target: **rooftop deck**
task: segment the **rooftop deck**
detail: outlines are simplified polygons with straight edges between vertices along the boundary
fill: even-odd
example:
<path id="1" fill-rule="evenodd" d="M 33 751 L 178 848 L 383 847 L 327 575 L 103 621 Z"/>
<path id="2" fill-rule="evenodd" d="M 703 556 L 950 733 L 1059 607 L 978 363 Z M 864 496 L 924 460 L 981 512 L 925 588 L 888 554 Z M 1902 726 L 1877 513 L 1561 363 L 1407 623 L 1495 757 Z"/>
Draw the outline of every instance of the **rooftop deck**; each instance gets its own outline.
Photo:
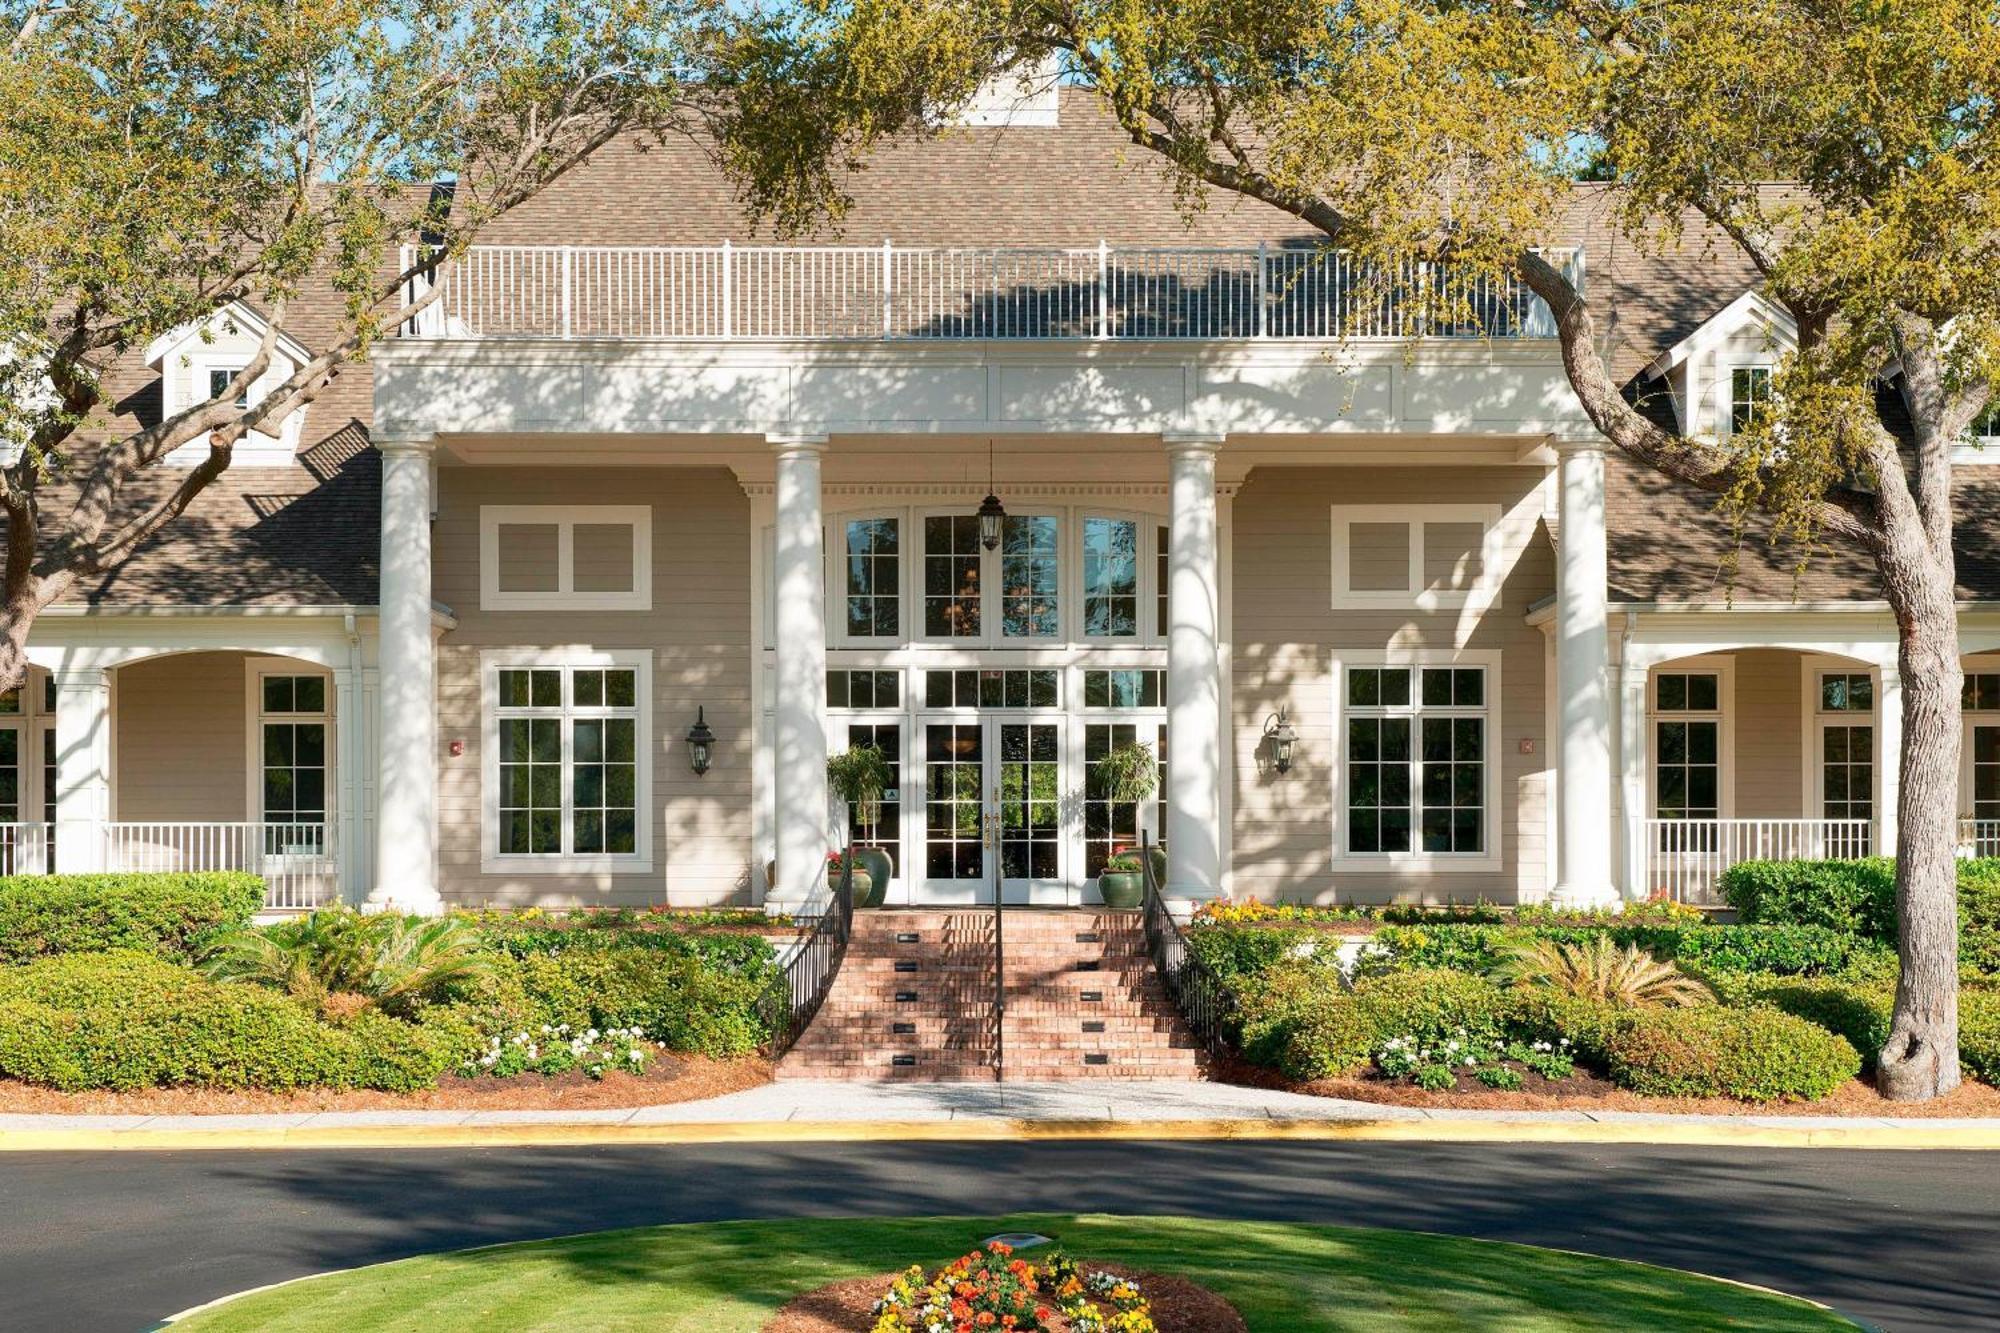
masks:
<path id="1" fill-rule="evenodd" d="M 1393 273 L 1365 265 L 1343 251 L 1312 248 L 1031 248 L 954 249 L 897 247 L 887 242 L 873 247 L 741 247 L 477 246 L 413 284 L 413 301 L 436 283 L 440 297 L 401 331 L 405 338 L 680 340 L 1404 340 L 1414 338 L 1548 338 L 1555 332 L 1547 307 L 1513 278 L 1458 281 L 1448 269 L 1412 263 Z M 1581 285 L 1584 254 L 1566 250 L 1550 254 Z M 417 251 L 405 248 L 404 269 L 417 263 Z"/>

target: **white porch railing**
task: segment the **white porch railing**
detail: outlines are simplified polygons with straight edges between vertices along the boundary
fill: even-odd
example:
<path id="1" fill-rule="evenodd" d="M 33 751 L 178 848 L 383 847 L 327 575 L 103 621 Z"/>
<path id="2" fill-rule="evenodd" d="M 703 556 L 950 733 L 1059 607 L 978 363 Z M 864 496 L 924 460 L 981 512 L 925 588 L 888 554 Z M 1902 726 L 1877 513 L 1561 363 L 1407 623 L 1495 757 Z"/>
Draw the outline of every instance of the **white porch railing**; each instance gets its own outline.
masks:
<path id="1" fill-rule="evenodd" d="M 162 871 L 244 871 L 262 876 L 266 885 L 264 907 L 270 910 L 310 909 L 339 900 L 334 824 L 326 822 L 292 823 L 254 822 L 115 822 L 104 825 L 104 869 L 115 872 Z"/>
<path id="2" fill-rule="evenodd" d="M 413 337 L 671 339 L 1401 339 L 1413 337 L 1553 337 L 1548 308 L 1513 276 L 1454 285 L 1449 270 L 1411 263 L 1392 275 L 1364 265 L 1343 252 L 1308 248 L 960 248 L 896 248 L 886 241 L 879 247 L 738 247 L 477 246 L 414 283 L 413 300 L 435 283 L 443 292 L 402 334 Z M 1574 249 L 1549 252 L 1580 287 L 1583 253 Z M 404 247 L 403 268 L 416 264 L 419 251 Z"/>
<path id="3" fill-rule="evenodd" d="M 1976 857 L 2000 857 L 2000 819 L 1961 818 L 1959 822 L 1959 839 L 1961 851 Z"/>
<path id="4" fill-rule="evenodd" d="M 0 824 L 0 874 L 46 874 L 53 869 L 54 825 L 44 822 Z"/>
<path id="5" fill-rule="evenodd" d="M 1719 879 L 1729 867 L 1748 860 L 1853 859 L 1871 855 L 1874 843 L 1873 822 L 1865 819 L 1648 819 L 1638 821 L 1637 846 L 1644 893 L 1698 906 L 1720 906 Z"/>

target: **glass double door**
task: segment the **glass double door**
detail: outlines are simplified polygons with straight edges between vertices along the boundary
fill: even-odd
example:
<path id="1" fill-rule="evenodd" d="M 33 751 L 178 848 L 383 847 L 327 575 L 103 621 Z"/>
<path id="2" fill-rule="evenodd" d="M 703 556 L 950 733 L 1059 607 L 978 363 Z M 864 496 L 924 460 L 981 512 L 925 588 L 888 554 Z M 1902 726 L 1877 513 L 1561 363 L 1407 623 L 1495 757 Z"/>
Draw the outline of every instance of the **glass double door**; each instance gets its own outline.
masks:
<path id="1" fill-rule="evenodd" d="M 1066 877 L 1063 796 L 1065 721 L 1060 717 L 976 718 L 957 716 L 919 718 L 915 746 L 923 802 L 915 875 L 904 875 L 911 903 L 946 905 L 991 904 L 996 888 L 1005 904 L 1063 904 L 1069 900 Z"/>

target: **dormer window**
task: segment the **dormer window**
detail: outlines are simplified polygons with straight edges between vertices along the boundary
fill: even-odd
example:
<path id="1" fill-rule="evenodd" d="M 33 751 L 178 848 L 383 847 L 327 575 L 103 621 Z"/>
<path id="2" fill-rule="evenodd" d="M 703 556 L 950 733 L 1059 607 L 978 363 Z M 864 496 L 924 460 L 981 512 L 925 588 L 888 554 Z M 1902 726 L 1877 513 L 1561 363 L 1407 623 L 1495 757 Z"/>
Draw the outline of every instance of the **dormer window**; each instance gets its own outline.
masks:
<path id="1" fill-rule="evenodd" d="M 211 400 L 222 397 L 228 390 L 230 384 L 243 367 L 209 367 L 208 372 L 208 396 Z M 233 405 L 237 410 L 245 410 L 251 405 L 248 386 L 235 397 Z"/>
<path id="2" fill-rule="evenodd" d="M 1752 427 L 1768 414 L 1772 399 L 1772 369 L 1767 365 L 1738 365 L 1731 368 L 1729 379 L 1729 421 L 1731 434 Z"/>

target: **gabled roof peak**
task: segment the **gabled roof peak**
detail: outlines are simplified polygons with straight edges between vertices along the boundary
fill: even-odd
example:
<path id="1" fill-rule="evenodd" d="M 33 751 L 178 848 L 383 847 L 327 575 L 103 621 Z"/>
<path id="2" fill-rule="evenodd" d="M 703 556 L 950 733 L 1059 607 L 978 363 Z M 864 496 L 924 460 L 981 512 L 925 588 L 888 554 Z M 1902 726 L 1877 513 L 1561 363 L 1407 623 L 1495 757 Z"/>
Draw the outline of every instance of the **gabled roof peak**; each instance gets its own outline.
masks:
<path id="1" fill-rule="evenodd" d="M 174 351 L 207 330 L 240 332 L 261 340 L 270 328 L 269 321 L 242 300 L 232 300 L 203 318 L 167 331 L 148 344 L 145 353 L 146 365 L 156 368 Z M 305 346 L 281 330 L 276 337 L 275 350 L 298 366 L 311 359 L 311 354 Z"/>
<path id="2" fill-rule="evenodd" d="M 1744 292 L 1703 322 L 1682 340 L 1663 351 L 1646 369 L 1648 379 L 1665 375 L 1694 357 L 1710 352 L 1745 330 L 1760 330 L 1768 336 L 1775 350 L 1794 351 L 1797 342 L 1796 325 L 1789 313 L 1762 290 L 1753 288 Z"/>

